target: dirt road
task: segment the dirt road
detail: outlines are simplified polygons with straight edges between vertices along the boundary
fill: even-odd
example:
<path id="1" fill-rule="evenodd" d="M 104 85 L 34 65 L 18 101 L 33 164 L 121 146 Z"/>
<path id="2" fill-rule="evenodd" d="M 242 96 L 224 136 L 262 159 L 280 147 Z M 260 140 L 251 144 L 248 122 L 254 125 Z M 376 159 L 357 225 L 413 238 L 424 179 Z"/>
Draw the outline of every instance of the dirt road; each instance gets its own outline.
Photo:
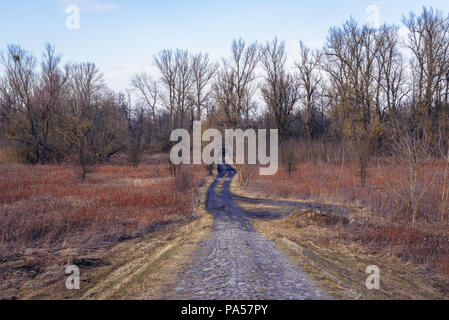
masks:
<path id="1" fill-rule="evenodd" d="M 242 209 L 236 204 L 230 191 L 230 184 L 236 173 L 230 165 L 219 166 L 219 175 L 208 191 L 207 209 L 215 216 L 215 223 L 211 236 L 201 244 L 200 249 L 194 254 L 193 263 L 189 269 L 180 280 L 171 299 L 292 299 L 296 300 L 311 299 L 326 299 L 330 298 L 323 290 L 316 286 L 312 280 L 292 262 L 286 256 L 283 252 L 277 249 L 274 243 L 268 240 L 256 231 L 252 225 L 251 218 L 255 217 L 249 212 Z"/>

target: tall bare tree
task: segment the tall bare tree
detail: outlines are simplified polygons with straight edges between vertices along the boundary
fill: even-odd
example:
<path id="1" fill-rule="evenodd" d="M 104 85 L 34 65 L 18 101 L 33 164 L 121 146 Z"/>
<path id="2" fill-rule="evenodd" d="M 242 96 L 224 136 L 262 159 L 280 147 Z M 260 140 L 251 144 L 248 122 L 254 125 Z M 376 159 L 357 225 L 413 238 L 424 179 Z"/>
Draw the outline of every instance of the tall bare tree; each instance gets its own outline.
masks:
<path id="1" fill-rule="evenodd" d="M 176 73 L 175 82 L 175 88 L 177 112 L 177 127 L 191 127 L 186 122 L 188 112 L 193 113 L 193 106 L 189 101 L 192 94 L 192 90 L 194 83 L 194 79 L 192 69 L 192 58 L 187 50 L 176 50 L 175 53 Z"/>
<path id="2" fill-rule="evenodd" d="M 150 75 L 145 72 L 137 74 L 133 77 L 131 81 L 131 85 L 137 93 L 137 95 L 142 102 L 149 108 L 151 117 L 152 117 L 153 122 L 156 118 L 156 109 L 158 101 L 159 95 L 159 86 L 157 82 Z"/>
<path id="3" fill-rule="evenodd" d="M 313 135 L 315 120 L 318 116 L 317 112 L 319 95 L 320 84 L 322 80 L 321 76 L 319 72 L 320 60 L 321 55 L 319 51 L 313 52 L 301 41 L 300 44 L 300 61 L 296 63 L 299 74 L 299 82 L 301 90 L 301 102 L 305 117 L 305 132 L 308 138 L 311 139 Z"/>
<path id="4" fill-rule="evenodd" d="M 406 44 L 413 54 L 413 59 L 411 64 L 414 84 L 413 89 L 413 101 L 412 105 L 413 119 L 416 125 L 420 126 L 422 130 L 426 131 L 426 135 L 430 137 L 432 132 L 437 132 L 438 117 L 444 104 L 447 106 L 449 97 L 449 85 L 446 80 L 446 76 L 449 71 L 449 16 L 444 15 L 441 11 L 424 8 L 422 12 L 418 17 L 413 12 L 407 17 L 403 17 L 403 22 L 408 29 L 409 33 Z"/>
<path id="5" fill-rule="evenodd" d="M 200 53 L 193 56 L 192 59 L 192 70 L 194 82 L 194 89 L 192 94 L 193 100 L 193 105 L 196 110 L 196 120 L 201 121 L 204 110 L 208 107 L 208 105 L 211 95 L 211 91 L 209 87 L 208 87 L 213 79 L 217 71 L 218 67 L 216 63 L 211 62 L 208 55 Z M 192 110 L 192 117 L 194 117 L 194 113 Z"/>
<path id="6" fill-rule="evenodd" d="M 49 141 L 56 132 L 54 121 L 55 121 L 55 116 L 63 104 L 62 97 L 66 78 L 61 69 L 60 66 L 62 56 L 57 54 L 54 47 L 47 43 L 42 59 L 42 69 L 39 86 L 37 90 L 37 101 L 39 108 L 39 131 L 40 143 L 42 147 L 41 157 L 43 161 L 50 161 L 50 152 L 54 155 L 58 153 L 57 142 L 51 143 Z M 59 159 L 62 156 L 58 155 Z"/>
<path id="7" fill-rule="evenodd" d="M 384 122 L 388 112 L 392 121 L 393 128 L 397 128 L 397 123 L 398 113 L 403 104 L 404 99 L 410 91 L 407 87 L 407 82 L 404 62 L 402 54 L 399 51 L 399 40 L 398 27 L 393 26 L 384 25 L 380 27 L 377 37 L 377 45 L 380 47 L 376 56 L 378 74 L 376 78 L 377 85 L 376 96 L 375 110 L 378 116 L 379 122 Z"/>
<path id="8" fill-rule="evenodd" d="M 254 84 L 255 76 L 255 70 L 259 60 L 259 51 L 257 43 L 246 45 L 245 41 L 240 39 L 233 41 L 231 51 L 232 53 L 230 58 L 223 61 L 223 65 L 222 70 L 218 73 L 218 78 L 214 86 L 215 96 L 219 109 L 224 113 L 227 123 L 232 126 L 238 126 L 241 122 L 244 109 L 249 107 L 253 104 L 247 102 L 251 92 L 251 88 Z"/>
<path id="9" fill-rule="evenodd" d="M 360 27 L 354 19 L 350 19 L 340 28 L 331 28 L 324 51 L 326 59 L 323 66 L 328 75 L 330 86 L 328 95 L 333 97 L 334 101 L 335 113 L 339 119 L 344 136 L 353 141 L 359 157 L 361 184 L 365 185 L 367 163 L 377 131 L 374 111 L 376 92 L 379 85 L 376 81 L 376 58 L 379 48 L 376 36 L 376 30 L 366 25 Z"/>
<path id="10" fill-rule="evenodd" d="M 74 160 L 80 171 L 80 178 L 84 180 L 92 165 L 96 160 L 96 155 L 90 140 L 95 119 L 96 112 L 95 108 L 98 101 L 100 90 L 104 88 L 104 84 L 103 75 L 100 73 L 95 64 L 91 63 L 82 63 L 78 64 L 69 64 L 65 67 L 67 79 L 67 84 L 66 91 L 68 104 L 62 115 L 63 127 L 66 140 L 76 156 Z"/>
<path id="11" fill-rule="evenodd" d="M 169 113 L 170 117 L 170 130 L 172 131 L 175 126 L 176 104 L 176 90 L 177 64 L 175 60 L 175 53 L 171 50 L 163 50 L 154 57 L 154 63 L 158 68 L 161 74 L 161 78 L 165 91 L 160 94 L 162 104 L 166 109 Z"/>
<path id="12" fill-rule="evenodd" d="M 147 126 L 143 126 L 147 131 L 147 135 L 146 140 L 151 146 L 155 146 L 156 142 L 156 138 L 159 128 L 157 128 L 156 114 L 156 110 L 159 100 L 159 86 L 158 82 L 154 80 L 151 76 L 144 72 L 136 75 L 131 79 L 131 84 L 138 96 L 140 101 L 140 107 L 135 111 L 138 112 L 138 118 L 142 120 L 147 120 Z M 149 110 L 149 117 L 144 116 L 145 110 Z M 130 119 L 132 118 L 129 114 L 128 119 L 128 123 L 131 124 Z"/>
<path id="13" fill-rule="evenodd" d="M 285 42 L 279 42 L 277 38 L 272 41 L 267 43 L 262 49 L 261 59 L 263 67 L 265 71 L 265 81 L 261 89 L 262 95 L 266 103 L 268 108 L 275 120 L 282 141 L 290 135 L 290 127 L 293 114 L 293 110 L 299 98 L 299 85 L 294 76 L 286 72 L 285 65 L 286 61 Z"/>
<path id="14" fill-rule="evenodd" d="M 34 56 L 19 46 L 15 45 L 10 45 L 2 55 L 1 60 L 5 70 L 5 91 L 8 91 L 12 100 L 12 111 L 16 116 L 13 118 L 15 130 L 11 130 L 10 135 L 12 139 L 23 144 L 30 146 L 32 150 L 29 155 L 29 160 L 34 163 L 42 161 L 42 147 L 40 143 L 38 123 L 39 116 L 37 110 L 34 99 L 34 93 L 37 83 L 37 78 L 36 69 L 37 63 Z"/>

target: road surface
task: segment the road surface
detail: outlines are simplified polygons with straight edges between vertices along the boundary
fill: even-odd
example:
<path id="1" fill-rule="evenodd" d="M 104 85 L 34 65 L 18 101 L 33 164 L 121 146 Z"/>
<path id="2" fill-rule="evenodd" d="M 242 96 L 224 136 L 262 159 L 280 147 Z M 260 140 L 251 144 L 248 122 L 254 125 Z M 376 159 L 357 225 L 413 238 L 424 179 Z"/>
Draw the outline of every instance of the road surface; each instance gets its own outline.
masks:
<path id="1" fill-rule="evenodd" d="M 173 299 L 214 300 L 233 300 L 237 299 L 248 300 L 256 299 L 279 300 L 330 299 L 330 297 L 321 289 L 281 251 L 277 249 L 274 243 L 266 239 L 253 228 L 251 221 L 252 216 L 249 212 L 242 209 L 236 204 L 230 191 L 230 184 L 236 173 L 234 169 L 228 165 L 219 166 L 219 175 L 208 191 L 207 208 L 215 217 L 215 223 L 211 236 L 201 244 L 201 248 L 194 254 L 193 262 L 189 269 L 182 277 L 174 290 Z M 224 181 L 223 186 L 219 188 L 219 184 Z"/>

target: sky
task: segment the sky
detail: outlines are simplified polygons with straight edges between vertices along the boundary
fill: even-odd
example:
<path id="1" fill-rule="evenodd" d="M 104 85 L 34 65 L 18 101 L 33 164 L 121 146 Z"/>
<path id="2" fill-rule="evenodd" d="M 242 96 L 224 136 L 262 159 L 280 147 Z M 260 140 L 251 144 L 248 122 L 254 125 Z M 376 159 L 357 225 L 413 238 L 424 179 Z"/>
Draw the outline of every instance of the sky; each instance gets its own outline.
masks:
<path id="1" fill-rule="evenodd" d="M 340 26 L 352 16 L 361 23 L 384 23 L 401 25 L 401 17 L 411 11 L 420 12 L 423 6 L 433 7 L 449 14 L 449 0 L 394 0 L 376 1 L 354 0 L 215 0 L 63 0 L 0 0 L 0 50 L 4 50 L 8 44 L 18 44 L 40 57 L 46 42 L 53 44 L 58 52 L 63 53 L 63 62 L 95 62 L 102 72 L 109 87 L 117 91 L 126 91 L 133 74 L 144 71 L 155 73 L 151 58 L 162 49 L 187 49 L 192 52 L 207 52 L 215 61 L 228 56 L 232 40 L 240 37 L 249 42 L 255 41 L 264 42 L 275 37 L 285 41 L 289 56 L 296 58 L 300 40 L 310 47 L 319 48 L 323 45 L 330 27 Z M 74 11 L 66 12 L 72 5 L 79 9 L 79 28 L 67 28 L 73 25 Z"/>

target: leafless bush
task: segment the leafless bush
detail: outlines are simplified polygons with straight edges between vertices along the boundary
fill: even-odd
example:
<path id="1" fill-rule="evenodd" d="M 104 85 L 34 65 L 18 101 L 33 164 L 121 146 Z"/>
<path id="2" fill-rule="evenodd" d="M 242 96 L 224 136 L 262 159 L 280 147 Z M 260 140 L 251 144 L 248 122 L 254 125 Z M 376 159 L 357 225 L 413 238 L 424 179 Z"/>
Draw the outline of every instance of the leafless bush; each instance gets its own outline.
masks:
<path id="1" fill-rule="evenodd" d="M 408 191 L 406 195 L 407 203 L 406 211 L 411 219 L 413 225 L 415 224 L 421 205 L 422 200 L 429 187 L 428 183 L 432 184 L 433 180 L 426 183 L 422 182 L 423 178 L 422 175 L 423 167 L 426 161 L 428 161 L 432 152 L 430 142 L 418 132 L 412 132 L 404 130 L 399 130 L 395 143 L 400 158 L 403 159 L 408 169 L 408 177 L 404 177 L 408 182 Z"/>

